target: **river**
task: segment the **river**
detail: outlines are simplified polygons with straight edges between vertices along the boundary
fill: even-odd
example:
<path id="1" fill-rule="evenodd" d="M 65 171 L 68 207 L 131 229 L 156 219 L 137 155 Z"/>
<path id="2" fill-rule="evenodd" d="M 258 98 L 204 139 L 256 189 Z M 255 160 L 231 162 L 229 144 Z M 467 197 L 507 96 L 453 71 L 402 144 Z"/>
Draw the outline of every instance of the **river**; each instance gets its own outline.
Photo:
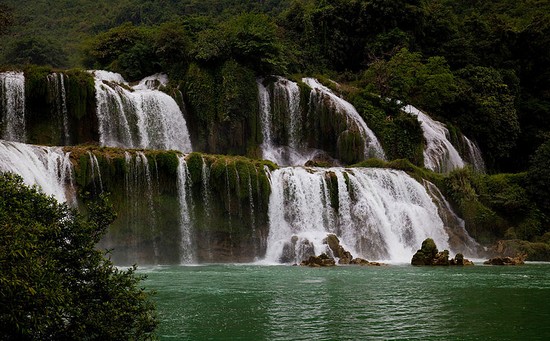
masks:
<path id="1" fill-rule="evenodd" d="M 144 283 L 146 287 L 157 291 L 155 298 L 160 318 L 159 335 L 161 340 L 353 340 L 392 339 L 529 340 L 550 338 L 550 264 L 529 263 L 523 266 L 497 267 L 478 265 L 467 267 L 413 267 L 409 265 L 394 265 L 378 267 L 362 267 L 342 266 L 331 268 L 310 268 L 286 266 L 234 265 L 172 266 L 143 268 L 139 271 L 149 276 Z"/>

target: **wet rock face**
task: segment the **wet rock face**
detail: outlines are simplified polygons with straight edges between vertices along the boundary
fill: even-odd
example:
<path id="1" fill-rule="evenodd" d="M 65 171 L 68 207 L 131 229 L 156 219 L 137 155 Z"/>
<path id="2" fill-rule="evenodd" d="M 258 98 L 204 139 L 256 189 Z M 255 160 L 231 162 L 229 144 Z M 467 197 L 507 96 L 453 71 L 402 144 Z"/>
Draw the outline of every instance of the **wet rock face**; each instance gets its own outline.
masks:
<path id="1" fill-rule="evenodd" d="M 297 259 L 305 259 L 314 255 L 315 257 L 314 246 L 309 240 L 305 239 L 300 240 L 297 236 L 292 236 L 291 240 L 283 246 L 283 251 L 281 256 L 279 260 L 282 263 L 295 263 Z"/>
<path id="2" fill-rule="evenodd" d="M 432 238 L 428 238 L 422 242 L 421 249 L 416 252 L 413 256 L 411 262 L 412 265 L 419 266 L 431 265 L 435 266 L 466 265 L 472 265 L 474 263 L 464 258 L 463 254 L 457 254 L 454 259 L 449 259 L 449 250 L 444 250 L 439 252 L 435 243 Z"/>

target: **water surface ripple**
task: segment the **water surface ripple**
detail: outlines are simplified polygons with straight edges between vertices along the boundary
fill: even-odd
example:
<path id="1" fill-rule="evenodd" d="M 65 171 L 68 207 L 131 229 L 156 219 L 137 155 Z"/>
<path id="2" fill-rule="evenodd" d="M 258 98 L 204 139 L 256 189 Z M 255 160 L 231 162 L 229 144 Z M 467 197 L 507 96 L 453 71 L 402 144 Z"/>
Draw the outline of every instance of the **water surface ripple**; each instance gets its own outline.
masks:
<path id="1" fill-rule="evenodd" d="M 332 340 L 412 339 L 529 340 L 550 338 L 550 264 L 529 264 L 521 267 L 496 267 L 480 266 L 457 268 L 443 268 L 400 266 L 374 267 L 342 267 L 317 269 L 285 266 L 217 265 L 186 267 L 161 267 L 141 269 L 149 276 L 144 285 L 157 291 L 156 299 L 161 321 L 159 335 L 160 339 L 183 340 Z"/>

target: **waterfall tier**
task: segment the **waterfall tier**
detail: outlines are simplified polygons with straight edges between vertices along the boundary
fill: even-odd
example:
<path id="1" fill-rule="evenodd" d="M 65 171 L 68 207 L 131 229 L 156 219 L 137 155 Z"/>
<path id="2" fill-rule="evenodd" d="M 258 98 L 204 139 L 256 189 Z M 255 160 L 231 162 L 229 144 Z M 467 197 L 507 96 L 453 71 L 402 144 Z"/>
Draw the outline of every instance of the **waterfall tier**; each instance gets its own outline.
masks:
<path id="1" fill-rule="evenodd" d="M 462 135 L 462 141 L 465 146 L 465 161 L 458 151 L 449 139 L 450 137 L 449 131 L 444 124 L 433 119 L 418 109 L 410 105 L 404 106 L 404 111 L 417 117 L 421 125 L 426 142 L 424 153 L 424 159 L 425 167 L 436 172 L 446 173 L 458 168 L 462 168 L 469 162 L 475 170 L 481 172 L 485 172 L 485 166 L 479 148 L 471 141 L 466 137 Z"/>
<path id="2" fill-rule="evenodd" d="M 403 172 L 394 170 L 359 168 L 348 169 L 338 168 L 324 169 L 285 168 L 274 171 L 271 176 L 272 188 L 269 209 L 269 221 L 270 225 L 266 257 L 267 261 L 276 263 L 281 261 L 298 263 L 309 255 L 330 252 L 323 241 L 331 232 L 340 238 L 342 245 L 354 255 L 372 260 L 390 260 L 396 262 L 409 262 L 414 253 L 425 238 L 431 237 L 441 249 L 449 249 L 450 231 L 446 230 L 437 207 L 423 186 Z"/>
<path id="3" fill-rule="evenodd" d="M 192 149 L 186 122 L 182 112 L 174 99 L 165 93 L 155 89 L 156 84 L 162 84 L 167 79 L 163 76 L 153 76 L 145 79 L 133 88 L 118 74 L 104 71 L 91 71 L 94 75 L 95 81 L 97 108 L 97 114 L 99 125 L 100 145 L 127 148 L 145 148 L 149 149 L 178 150 L 182 152 L 190 152 Z"/>
<path id="4" fill-rule="evenodd" d="M 25 142 L 26 138 L 25 125 L 25 80 L 23 72 L 0 72 L 0 138 L 5 140 L 21 142 Z"/>
<path id="5" fill-rule="evenodd" d="M 62 148 L 56 147 L 50 147 L 36 146 L 15 142 L 11 142 L 0 140 L 0 171 L 5 172 L 11 172 L 21 176 L 27 185 L 36 185 L 40 187 L 44 193 L 54 196 L 58 201 L 72 204 L 76 204 L 76 196 L 73 184 L 72 165 L 70 161 L 70 154 L 63 152 Z"/>
<path id="6" fill-rule="evenodd" d="M 328 88 L 323 85 L 315 79 L 311 78 L 303 78 L 302 81 L 313 89 L 310 97 L 310 101 L 316 104 L 311 107 L 329 105 L 334 109 L 337 114 L 344 115 L 346 119 L 346 133 L 356 131 L 358 131 L 363 141 L 363 150 L 365 159 L 372 157 L 383 159 L 385 159 L 385 155 L 380 143 L 375 135 L 372 131 L 366 124 L 355 108 L 348 102 L 336 95 Z"/>
<path id="7" fill-rule="evenodd" d="M 263 157 L 284 166 L 296 166 L 303 165 L 310 160 L 320 160 L 324 163 L 333 164 L 340 164 L 336 159 L 349 163 L 355 163 L 371 157 L 384 158 L 384 153 L 376 137 L 352 105 L 334 94 L 331 90 L 320 84 L 317 80 L 310 78 L 304 78 L 303 82 L 312 89 L 309 93 L 303 93 L 298 83 L 276 76 L 274 81 L 258 80 L 259 108 L 263 141 L 261 148 Z"/>

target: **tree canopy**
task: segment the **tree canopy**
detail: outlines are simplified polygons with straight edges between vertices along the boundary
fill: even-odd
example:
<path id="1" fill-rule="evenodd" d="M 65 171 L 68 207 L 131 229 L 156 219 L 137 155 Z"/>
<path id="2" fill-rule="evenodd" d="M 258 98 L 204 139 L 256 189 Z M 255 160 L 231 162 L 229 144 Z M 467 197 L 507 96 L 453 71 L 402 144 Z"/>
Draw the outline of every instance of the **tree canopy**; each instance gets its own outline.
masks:
<path id="1" fill-rule="evenodd" d="M 88 218 L 83 217 L 65 204 L 59 204 L 53 197 L 49 197 L 32 187 L 26 186 L 20 177 L 3 172 L 0 177 L 0 287 L 0 338 L 7 340 L 36 339 L 45 340 L 75 340 L 80 339 L 97 340 L 116 339 L 121 340 L 150 338 L 157 323 L 154 308 L 147 292 L 138 286 L 142 277 L 135 274 L 135 267 L 127 270 L 119 270 L 105 256 L 105 252 L 96 250 L 95 246 L 115 216 L 105 200 L 88 204 Z"/>

